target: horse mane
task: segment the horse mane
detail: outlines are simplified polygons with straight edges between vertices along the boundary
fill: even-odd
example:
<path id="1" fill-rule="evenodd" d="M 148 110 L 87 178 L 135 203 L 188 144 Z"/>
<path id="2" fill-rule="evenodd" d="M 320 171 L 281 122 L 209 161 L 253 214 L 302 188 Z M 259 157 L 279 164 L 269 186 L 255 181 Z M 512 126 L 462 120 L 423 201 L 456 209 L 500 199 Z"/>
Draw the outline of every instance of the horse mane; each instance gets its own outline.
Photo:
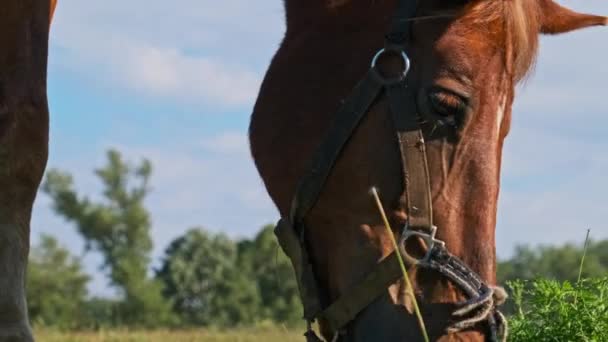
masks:
<path id="1" fill-rule="evenodd" d="M 499 48 L 504 49 L 506 68 L 515 82 L 519 82 L 527 76 L 535 64 L 538 48 L 541 25 L 539 3 L 535 0 L 476 0 L 469 3 L 461 13 L 462 20 L 471 20 L 481 30 L 492 30 L 493 40 Z M 287 22 L 296 26 L 297 24 L 310 25 L 310 20 L 321 13 L 326 13 L 338 10 L 354 0 L 284 0 L 286 10 Z M 387 6 L 388 2 L 384 0 L 366 0 L 366 6 Z M 451 11 L 448 15 L 459 15 Z M 443 17 L 440 12 L 436 17 Z"/>
<path id="2" fill-rule="evenodd" d="M 465 16 L 486 27 L 493 27 L 498 28 L 494 34 L 496 44 L 500 44 L 504 50 L 507 69 L 514 81 L 518 82 L 525 78 L 533 68 L 537 57 L 541 24 L 539 14 L 539 6 L 537 1 L 525 0 L 481 0 L 471 5 Z"/>

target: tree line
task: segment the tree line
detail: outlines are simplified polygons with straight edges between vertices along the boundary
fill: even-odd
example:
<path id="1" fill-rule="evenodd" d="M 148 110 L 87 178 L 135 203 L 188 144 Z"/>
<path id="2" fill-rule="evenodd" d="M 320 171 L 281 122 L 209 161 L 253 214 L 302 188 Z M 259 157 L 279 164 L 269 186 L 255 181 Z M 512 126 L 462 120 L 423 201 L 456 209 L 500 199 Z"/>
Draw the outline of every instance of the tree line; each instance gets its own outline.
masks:
<path id="1" fill-rule="evenodd" d="M 119 295 L 114 298 L 91 297 L 86 290 L 91 277 L 84 272 L 80 258 L 73 255 L 53 236 L 42 235 L 39 244 L 31 249 L 27 285 L 29 314 L 34 324 L 69 329 L 95 329 L 107 327 L 168 327 L 209 326 L 228 327 L 269 321 L 289 326 L 300 324 L 302 310 L 290 262 L 280 249 L 270 226 L 264 226 L 253 239 L 234 240 L 221 233 L 213 233 L 202 228 L 193 228 L 170 243 L 165 250 L 159 267 L 151 270 L 152 257 L 151 218 L 143 202 L 151 189 L 152 164 L 147 159 L 135 164 L 125 160 L 117 150 L 107 152 L 107 164 L 95 171 L 103 186 L 103 199 L 95 201 L 77 192 L 71 174 L 55 169 L 48 172 L 41 190 L 51 198 L 54 211 L 72 224 L 85 242 L 85 251 L 100 253 L 103 261 L 99 268 Z M 561 247 L 518 247 L 513 257 L 498 264 L 499 281 L 542 277 L 563 280 L 576 280 L 582 252 L 581 246 L 569 244 Z M 608 241 L 590 242 L 583 271 L 584 277 L 598 277 L 608 275 Z"/>

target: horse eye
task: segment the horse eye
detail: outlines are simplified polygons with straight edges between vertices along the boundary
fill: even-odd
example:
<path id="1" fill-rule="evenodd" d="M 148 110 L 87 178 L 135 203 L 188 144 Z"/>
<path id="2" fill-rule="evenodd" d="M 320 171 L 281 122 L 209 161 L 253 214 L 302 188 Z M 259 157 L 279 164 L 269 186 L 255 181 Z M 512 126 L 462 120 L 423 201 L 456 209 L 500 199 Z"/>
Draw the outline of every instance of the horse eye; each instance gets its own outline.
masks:
<path id="1" fill-rule="evenodd" d="M 428 98 L 432 108 L 435 113 L 445 118 L 452 118 L 459 117 L 465 114 L 467 107 L 467 100 L 461 96 L 445 89 L 431 89 L 428 94 Z"/>

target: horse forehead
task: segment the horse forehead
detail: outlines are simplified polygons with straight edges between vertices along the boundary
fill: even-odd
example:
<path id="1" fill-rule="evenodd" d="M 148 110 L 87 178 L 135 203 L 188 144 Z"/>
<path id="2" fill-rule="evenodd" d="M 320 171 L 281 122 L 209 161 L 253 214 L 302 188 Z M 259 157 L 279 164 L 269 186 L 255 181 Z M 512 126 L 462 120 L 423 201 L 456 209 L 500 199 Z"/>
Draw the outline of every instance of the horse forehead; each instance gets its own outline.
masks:
<path id="1" fill-rule="evenodd" d="M 498 33 L 488 33 L 481 30 L 469 30 L 467 36 L 466 29 L 455 29 L 446 31 L 443 36 L 438 39 L 432 47 L 432 51 L 426 51 L 437 56 L 438 63 L 435 64 L 436 69 L 436 73 L 446 72 L 460 79 L 466 79 L 470 81 L 470 85 L 474 87 L 482 81 L 484 88 L 488 86 L 487 82 L 493 80 L 500 81 L 505 71 L 509 68 L 507 64 L 509 59 L 507 55 L 508 50 L 502 37 L 498 36 Z"/>
<path id="2" fill-rule="evenodd" d="M 415 25 L 416 44 L 422 46 L 426 53 L 430 53 L 437 54 L 440 61 L 453 63 L 455 62 L 466 63 L 468 60 L 470 64 L 479 65 L 479 60 L 485 60 L 491 55 L 504 48 L 500 42 L 504 42 L 503 30 L 495 26 L 495 23 L 488 23 L 488 26 L 481 25 L 477 22 L 464 18 L 442 18 L 430 20 L 423 20 Z"/>

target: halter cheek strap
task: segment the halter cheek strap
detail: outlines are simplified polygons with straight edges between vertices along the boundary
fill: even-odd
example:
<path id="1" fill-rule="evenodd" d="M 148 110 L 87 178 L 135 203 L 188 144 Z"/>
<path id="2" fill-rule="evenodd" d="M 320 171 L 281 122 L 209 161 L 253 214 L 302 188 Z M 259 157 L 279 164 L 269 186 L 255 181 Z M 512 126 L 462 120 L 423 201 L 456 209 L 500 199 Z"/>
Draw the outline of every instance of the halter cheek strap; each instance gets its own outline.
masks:
<path id="1" fill-rule="evenodd" d="M 323 319 L 335 336 L 366 307 L 402 277 L 396 253 L 401 253 L 408 267 L 415 266 L 434 270 L 452 281 L 466 296 L 468 300 L 457 304 L 460 308 L 453 313 L 456 322 L 448 328 L 448 332 L 454 332 L 469 328 L 481 322 L 487 322 L 489 328 L 488 341 L 506 340 L 506 322 L 496 307 L 504 301 L 503 292 L 486 285 L 479 276 L 458 258 L 449 253 L 444 243 L 435 237 L 436 230 L 433 221 L 430 181 L 423 130 L 420 125 L 421 117 L 415 112 L 410 112 L 416 105 L 414 92 L 407 84 L 406 80 L 409 69 L 409 60 L 406 53 L 406 44 L 409 39 L 411 25 L 407 23 L 415 14 L 417 1 L 412 0 L 400 0 L 390 33 L 386 36 L 385 47 L 373 59 L 372 66 L 336 114 L 328 134 L 313 156 L 310 170 L 301 180 L 293 198 L 289 218 L 281 218 L 274 231 L 282 248 L 290 259 L 294 268 L 304 309 L 304 317 L 309 325 L 306 335 L 308 342 L 321 341 L 309 326 L 316 319 Z M 317 201 L 334 165 L 349 139 L 371 106 L 383 94 L 387 96 L 401 156 L 403 177 L 402 207 L 407 208 L 408 219 L 401 235 L 401 250 L 394 252 L 379 262 L 363 281 L 345 291 L 331 304 L 324 306 L 319 297 L 319 287 L 304 237 L 306 228 L 305 218 Z M 403 71 L 394 77 L 386 78 L 379 71 L 376 64 L 384 54 L 393 54 L 402 59 Z M 422 259 L 411 256 L 405 248 L 406 239 L 413 237 L 423 239 L 428 250 Z"/>

